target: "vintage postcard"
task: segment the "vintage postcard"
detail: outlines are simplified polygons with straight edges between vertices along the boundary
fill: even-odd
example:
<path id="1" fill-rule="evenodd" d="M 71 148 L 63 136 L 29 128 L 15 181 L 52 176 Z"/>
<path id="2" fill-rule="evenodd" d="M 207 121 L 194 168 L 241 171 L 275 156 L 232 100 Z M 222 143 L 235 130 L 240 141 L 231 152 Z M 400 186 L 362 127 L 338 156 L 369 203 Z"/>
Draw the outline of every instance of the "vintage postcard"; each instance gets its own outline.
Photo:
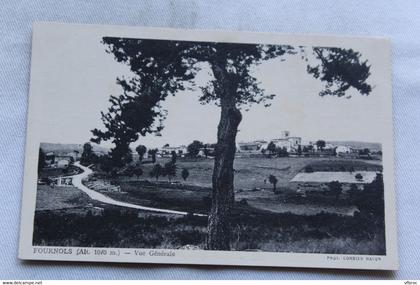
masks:
<path id="1" fill-rule="evenodd" d="M 391 48 L 388 40 L 380 38 L 281 35 L 277 34 L 48 23 L 34 23 L 19 258 L 27 260 L 48 260 L 302 267 L 375 269 L 394 270 L 398 268 L 394 190 L 391 67 Z"/>

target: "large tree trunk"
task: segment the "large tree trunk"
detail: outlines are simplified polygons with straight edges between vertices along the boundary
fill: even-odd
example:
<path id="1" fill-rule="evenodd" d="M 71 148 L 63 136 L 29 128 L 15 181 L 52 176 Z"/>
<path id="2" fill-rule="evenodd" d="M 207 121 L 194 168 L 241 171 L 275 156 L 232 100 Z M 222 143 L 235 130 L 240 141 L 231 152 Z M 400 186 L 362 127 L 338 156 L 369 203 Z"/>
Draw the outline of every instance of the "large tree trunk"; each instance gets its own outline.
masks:
<path id="1" fill-rule="evenodd" d="M 220 94 L 221 114 L 220 121 L 218 126 L 217 141 L 215 152 L 215 159 L 212 180 L 212 205 L 208 223 L 207 249 L 212 250 L 230 250 L 230 245 L 231 231 L 230 220 L 231 210 L 234 204 L 234 171 L 233 166 L 236 149 L 236 135 L 238 130 L 238 126 L 241 121 L 242 116 L 236 105 L 235 93 L 236 91 L 236 86 L 228 77 L 224 69 L 217 69 L 217 66 L 213 68 L 214 75 L 220 84 Z"/>

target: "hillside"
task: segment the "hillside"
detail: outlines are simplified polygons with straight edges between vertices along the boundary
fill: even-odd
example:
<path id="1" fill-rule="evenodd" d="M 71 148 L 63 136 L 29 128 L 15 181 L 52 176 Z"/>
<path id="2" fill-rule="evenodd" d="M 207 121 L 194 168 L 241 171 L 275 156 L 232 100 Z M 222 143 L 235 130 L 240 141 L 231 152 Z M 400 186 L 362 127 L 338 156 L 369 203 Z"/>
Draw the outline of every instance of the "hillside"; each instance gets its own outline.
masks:
<path id="1" fill-rule="evenodd" d="M 358 149 L 368 148 L 371 150 L 377 151 L 382 150 L 382 147 L 380 143 L 365 142 L 357 141 L 328 141 L 327 143 L 334 145 L 342 145 L 347 146 Z"/>
<path id="2" fill-rule="evenodd" d="M 76 150 L 82 153 L 83 149 L 83 144 L 71 144 L 51 143 L 41 143 L 40 147 L 42 148 L 44 152 L 53 152 L 59 154 L 65 154 L 72 151 Z M 93 150 L 96 152 L 99 152 L 104 154 L 108 153 L 109 150 L 106 148 L 92 143 Z"/>

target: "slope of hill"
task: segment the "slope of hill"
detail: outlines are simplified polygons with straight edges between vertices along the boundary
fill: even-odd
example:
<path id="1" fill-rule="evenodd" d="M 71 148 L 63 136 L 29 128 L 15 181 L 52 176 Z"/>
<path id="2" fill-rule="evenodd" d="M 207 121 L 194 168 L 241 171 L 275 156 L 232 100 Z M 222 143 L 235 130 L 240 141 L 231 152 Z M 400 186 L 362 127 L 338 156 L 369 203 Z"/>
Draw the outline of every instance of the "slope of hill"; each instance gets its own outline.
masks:
<path id="1" fill-rule="evenodd" d="M 72 151 L 79 151 L 79 153 L 82 153 L 83 149 L 83 144 L 71 144 L 51 143 L 41 143 L 40 147 L 42 148 L 44 152 L 53 152 L 59 154 L 65 154 Z M 102 154 L 107 154 L 109 150 L 107 148 L 94 144 L 92 144 L 93 150 L 95 152 L 104 153 Z"/>
<path id="2" fill-rule="evenodd" d="M 342 145 L 347 146 L 358 149 L 369 148 L 370 150 L 377 151 L 382 150 L 382 147 L 380 143 L 365 142 L 357 141 L 330 141 L 326 142 L 329 143 L 333 145 Z"/>

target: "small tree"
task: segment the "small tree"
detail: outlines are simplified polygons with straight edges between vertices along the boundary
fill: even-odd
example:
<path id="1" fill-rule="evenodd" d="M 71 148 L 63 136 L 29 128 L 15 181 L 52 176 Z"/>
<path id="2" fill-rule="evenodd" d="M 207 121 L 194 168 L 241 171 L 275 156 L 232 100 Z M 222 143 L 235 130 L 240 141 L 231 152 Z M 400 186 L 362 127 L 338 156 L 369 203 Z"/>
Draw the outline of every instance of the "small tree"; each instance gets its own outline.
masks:
<path id="1" fill-rule="evenodd" d="M 359 155 L 363 155 L 365 156 L 370 155 L 370 150 L 369 148 L 365 148 L 363 149 L 362 149 L 358 151 Z"/>
<path id="2" fill-rule="evenodd" d="M 203 151 L 206 158 L 208 158 L 209 152 L 208 148 L 207 150 L 207 146 L 205 143 Z"/>
<path id="3" fill-rule="evenodd" d="M 194 140 L 192 143 L 187 146 L 187 150 L 189 155 L 193 157 L 196 157 L 199 153 L 200 149 L 204 147 L 204 144 L 201 142 L 197 140 Z"/>
<path id="4" fill-rule="evenodd" d="M 350 200 L 351 201 L 355 201 L 357 200 L 359 195 L 360 195 L 360 191 L 356 185 L 357 184 L 351 184 L 350 188 L 348 192 Z"/>
<path id="5" fill-rule="evenodd" d="M 358 180 L 362 180 L 363 178 L 362 174 L 358 173 L 355 175 L 355 178 Z"/>
<path id="6" fill-rule="evenodd" d="M 139 157 L 139 162 L 142 162 L 145 152 L 146 154 L 147 148 L 143 145 L 138 145 L 136 148 L 136 152 L 138 153 Z"/>
<path id="7" fill-rule="evenodd" d="M 165 163 L 163 170 L 163 176 L 168 176 L 168 180 L 171 181 L 172 178 L 176 176 L 176 164 L 171 162 L 169 162 Z"/>
<path id="8" fill-rule="evenodd" d="M 330 191 L 331 194 L 335 196 L 335 201 L 337 202 L 342 191 L 342 186 L 340 182 L 336 181 L 331 181 L 333 182 L 328 183 L 328 187 Z"/>
<path id="9" fill-rule="evenodd" d="M 273 192 L 277 191 L 276 190 L 276 185 L 278 181 L 278 179 L 273 175 L 269 175 L 268 179 L 269 179 L 270 184 L 274 185 L 273 186 Z"/>
<path id="10" fill-rule="evenodd" d="M 176 163 L 177 159 L 177 153 L 174 151 L 172 151 L 171 154 L 171 161 L 174 165 Z"/>
<path id="11" fill-rule="evenodd" d="M 104 155 L 99 158 L 100 169 L 108 174 L 110 174 L 113 169 L 113 165 L 112 161 L 109 156 L 110 155 Z"/>
<path id="12" fill-rule="evenodd" d="M 156 163 L 156 157 L 157 149 L 149 149 L 148 154 L 149 155 L 151 156 L 152 162 L 152 163 Z"/>
<path id="13" fill-rule="evenodd" d="M 276 153 L 278 157 L 286 157 L 288 156 L 288 152 L 286 147 L 277 147 L 276 149 Z"/>
<path id="14" fill-rule="evenodd" d="M 181 175 L 184 181 L 186 181 L 189 175 L 189 171 L 185 168 L 184 167 L 181 173 Z"/>
<path id="15" fill-rule="evenodd" d="M 301 145 L 298 145 L 297 152 L 298 156 L 301 156 L 302 154 L 302 149 Z"/>
<path id="16" fill-rule="evenodd" d="M 143 171 L 141 167 L 135 167 L 134 169 L 134 173 L 137 177 L 137 178 L 143 175 Z"/>
<path id="17" fill-rule="evenodd" d="M 90 143 L 88 142 L 83 145 L 83 151 L 81 156 L 80 163 L 85 166 L 86 166 L 92 163 L 93 162 L 93 158 L 94 154 L 93 153 L 93 149 Z"/>
<path id="18" fill-rule="evenodd" d="M 326 144 L 327 143 L 323 140 L 318 140 L 316 143 L 317 148 L 321 150 L 321 151 L 325 148 Z"/>
<path id="19" fill-rule="evenodd" d="M 276 144 L 275 146 L 274 142 L 271 141 L 268 145 L 267 147 L 267 151 L 271 154 L 277 153 L 276 152 Z"/>
<path id="20" fill-rule="evenodd" d="M 156 180 L 157 182 L 159 178 L 162 174 L 163 170 L 162 166 L 158 163 L 159 164 L 155 164 L 149 174 L 152 177 L 156 178 Z"/>

